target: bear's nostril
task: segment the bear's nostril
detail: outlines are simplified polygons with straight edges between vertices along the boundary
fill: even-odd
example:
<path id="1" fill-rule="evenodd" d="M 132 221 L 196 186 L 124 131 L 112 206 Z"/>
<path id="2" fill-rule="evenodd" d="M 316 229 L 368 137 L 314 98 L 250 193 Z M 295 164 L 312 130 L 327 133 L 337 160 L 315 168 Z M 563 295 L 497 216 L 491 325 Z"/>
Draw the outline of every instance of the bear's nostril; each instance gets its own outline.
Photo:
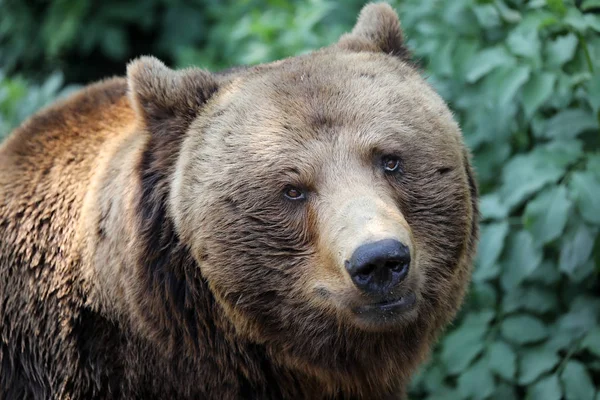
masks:
<path id="1" fill-rule="evenodd" d="M 357 276 L 361 279 L 368 279 L 373 273 L 376 268 L 377 267 L 373 264 L 369 264 L 362 268 L 357 272 Z"/>
<path id="2" fill-rule="evenodd" d="M 407 264 L 396 261 L 392 261 L 394 262 L 390 262 L 386 263 L 386 268 L 394 272 L 402 272 L 406 265 Z"/>

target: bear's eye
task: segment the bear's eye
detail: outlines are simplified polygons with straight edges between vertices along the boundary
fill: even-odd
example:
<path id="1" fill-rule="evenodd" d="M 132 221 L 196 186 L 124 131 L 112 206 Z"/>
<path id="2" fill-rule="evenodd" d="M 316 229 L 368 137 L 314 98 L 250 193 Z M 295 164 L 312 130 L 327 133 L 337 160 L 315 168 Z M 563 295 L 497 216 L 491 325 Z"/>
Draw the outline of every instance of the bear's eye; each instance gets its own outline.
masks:
<path id="1" fill-rule="evenodd" d="M 303 200 L 305 199 L 305 195 L 302 190 L 292 186 L 289 186 L 284 189 L 284 195 L 287 199 L 296 201 L 299 200 Z"/>
<path id="2" fill-rule="evenodd" d="M 382 166 L 385 172 L 388 173 L 392 173 L 399 172 L 401 163 L 399 158 L 394 156 L 385 156 L 382 160 Z"/>

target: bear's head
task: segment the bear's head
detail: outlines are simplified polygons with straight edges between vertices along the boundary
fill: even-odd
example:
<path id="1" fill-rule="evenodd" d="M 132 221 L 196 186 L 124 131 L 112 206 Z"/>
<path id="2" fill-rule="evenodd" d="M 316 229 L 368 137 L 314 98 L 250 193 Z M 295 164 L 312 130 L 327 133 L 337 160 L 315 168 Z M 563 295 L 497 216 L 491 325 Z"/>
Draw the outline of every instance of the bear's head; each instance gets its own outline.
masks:
<path id="1" fill-rule="evenodd" d="M 330 379 L 392 386 L 411 372 L 427 353 L 430 343 L 456 313 L 466 290 L 478 231 L 477 191 L 461 133 L 448 108 L 410 62 L 395 12 L 386 4 L 366 5 L 353 30 L 332 46 L 309 54 L 222 75 L 196 70 L 172 71 L 153 58 L 140 58 L 128 67 L 131 101 L 150 135 L 161 140 L 179 131 L 178 153 L 168 155 L 172 162 L 167 183 L 166 215 L 173 223 L 175 235 L 192 256 L 197 271 L 239 336 L 266 347 L 280 364 Z"/>

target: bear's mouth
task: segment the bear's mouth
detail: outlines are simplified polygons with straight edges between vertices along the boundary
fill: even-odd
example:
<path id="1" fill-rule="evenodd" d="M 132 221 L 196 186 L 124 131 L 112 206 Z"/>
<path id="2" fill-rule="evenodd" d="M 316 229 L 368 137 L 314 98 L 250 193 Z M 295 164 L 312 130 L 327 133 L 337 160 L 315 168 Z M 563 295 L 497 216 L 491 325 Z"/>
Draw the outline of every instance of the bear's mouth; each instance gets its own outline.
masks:
<path id="1" fill-rule="evenodd" d="M 353 312 L 361 316 L 370 317 L 370 316 L 375 317 L 380 316 L 386 318 L 412 310 L 416 303 L 417 298 L 414 292 L 410 292 L 400 297 L 389 299 L 374 303 L 358 306 L 353 308 Z"/>

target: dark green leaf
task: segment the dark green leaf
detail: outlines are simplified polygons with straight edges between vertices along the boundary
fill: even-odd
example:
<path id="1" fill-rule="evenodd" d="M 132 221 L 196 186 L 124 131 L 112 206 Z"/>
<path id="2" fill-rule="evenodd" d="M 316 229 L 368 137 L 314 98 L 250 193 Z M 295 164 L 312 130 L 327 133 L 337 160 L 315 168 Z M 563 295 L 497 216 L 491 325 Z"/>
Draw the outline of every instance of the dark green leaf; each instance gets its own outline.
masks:
<path id="1" fill-rule="evenodd" d="M 496 277 L 500 271 L 500 267 L 497 263 L 498 258 L 504 246 L 504 242 L 509 230 L 509 225 L 505 222 L 484 225 L 481 230 L 480 240 L 477 257 L 476 267 L 473 278 L 477 281 L 482 281 Z"/>
<path id="2" fill-rule="evenodd" d="M 441 365 L 436 364 L 427 369 L 424 375 L 423 380 L 423 384 L 426 389 L 431 392 L 435 391 L 438 388 L 443 385 L 447 373 Z"/>
<path id="3" fill-rule="evenodd" d="M 441 387 L 426 399 L 431 400 L 455 400 L 461 398 L 460 392 L 456 389 L 444 386 Z"/>
<path id="4" fill-rule="evenodd" d="M 483 338 L 493 317 L 493 313 L 489 312 L 483 312 L 481 313 L 475 313 L 468 315 L 461 325 L 446 336 L 444 340 L 441 354 L 441 358 L 450 374 L 457 374 L 462 372 L 475 358 L 483 349 Z"/>
<path id="5" fill-rule="evenodd" d="M 503 264 L 503 270 L 501 278 L 501 282 L 504 289 L 510 290 L 517 286 L 526 278 L 531 275 L 534 270 L 539 266 L 542 260 L 542 251 L 535 245 L 534 240 L 530 233 L 522 230 L 512 235 L 508 241 L 508 253 L 506 259 Z"/>
<path id="6" fill-rule="evenodd" d="M 548 5 L 552 11 L 562 15 L 566 13 L 567 9 L 564 3 L 564 0 L 546 0 Z"/>
<path id="7" fill-rule="evenodd" d="M 484 283 L 480 283 L 473 286 L 470 292 L 469 291 L 470 298 L 477 309 L 493 309 L 497 306 L 498 300 L 498 294 L 496 288 L 490 284 Z"/>
<path id="8" fill-rule="evenodd" d="M 567 14 L 564 19 L 565 23 L 576 31 L 583 32 L 588 28 L 587 22 L 583 15 L 577 8 L 573 7 L 568 7 Z"/>
<path id="9" fill-rule="evenodd" d="M 539 341 L 546 338 L 549 334 L 549 331 L 542 321 L 532 316 L 531 315 L 520 315 L 507 317 L 502 323 L 501 330 L 503 337 L 516 344 L 525 344 Z"/>
<path id="10" fill-rule="evenodd" d="M 516 387 L 512 386 L 511 384 L 500 382 L 492 395 L 489 399 L 492 400 L 499 400 L 514 399 L 518 398 L 516 391 Z"/>
<path id="11" fill-rule="evenodd" d="M 559 363 L 560 359 L 554 350 L 542 348 L 532 348 L 534 349 L 529 349 L 522 354 L 520 362 L 519 372 L 519 383 L 524 386 L 530 384 L 539 378 L 543 374 L 551 370 Z"/>
<path id="12" fill-rule="evenodd" d="M 581 222 L 570 235 L 564 238 L 560 251 L 559 264 L 559 269 L 564 272 L 570 275 L 574 272 L 576 268 L 588 261 L 591 255 L 597 231 L 591 229 Z"/>
<path id="13" fill-rule="evenodd" d="M 547 42 L 546 47 L 546 56 L 548 64 L 552 66 L 561 66 L 565 63 L 572 60 L 575 54 L 576 48 L 577 50 L 578 40 L 574 34 L 570 33 Z"/>
<path id="14" fill-rule="evenodd" d="M 505 218 L 508 214 L 508 208 L 502 203 L 498 194 L 496 193 L 492 193 L 480 197 L 480 212 L 483 220 L 490 219 L 500 219 Z M 598 158 L 600 164 L 600 155 Z"/>
<path id="15" fill-rule="evenodd" d="M 502 341 L 498 341 L 489 346 L 487 360 L 490 370 L 506 380 L 511 381 L 514 379 L 517 365 L 517 357 L 511 346 Z"/>
<path id="16" fill-rule="evenodd" d="M 600 224 L 600 180 L 591 172 L 576 172 L 571 176 L 570 186 L 574 194 L 576 203 L 579 211 L 582 216 L 586 221 L 597 224 Z"/>
<path id="17" fill-rule="evenodd" d="M 542 379 L 538 382 L 531 386 L 529 388 L 527 392 L 527 400 L 560 400 L 562 397 L 562 389 L 558 377 L 555 375 L 551 375 Z"/>
<path id="18" fill-rule="evenodd" d="M 551 73 L 540 73 L 535 75 L 523 86 L 522 102 L 527 118 L 531 118 L 533 115 L 544 103 L 551 95 L 556 81 L 556 76 Z"/>
<path id="19" fill-rule="evenodd" d="M 517 11 L 508 7 L 503 0 L 496 0 L 495 3 L 501 16 L 502 16 L 503 20 L 509 23 L 513 24 L 519 22 L 521 19 L 521 14 Z"/>
<path id="20" fill-rule="evenodd" d="M 502 185 L 499 192 L 503 203 L 512 208 L 518 205 L 528 197 L 535 193 L 548 184 L 557 181 L 566 171 L 566 167 L 576 161 L 582 154 L 581 143 L 572 142 L 557 142 L 547 146 L 539 146 L 530 153 L 517 155 L 507 162 L 502 172 Z"/>
<path id="21" fill-rule="evenodd" d="M 476 16 L 480 26 L 487 28 L 487 29 L 497 27 L 501 25 L 500 15 L 497 8 L 490 4 L 486 4 L 473 7 L 473 10 Z"/>
<path id="22" fill-rule="evenodd" d="M 581 5 L 581 9 L 585 11 L 595 8 L 600 8 L 600 0 L 584 0 L 582 4 Z"/>
<path id="23" fill-rule="evenodd" d="M 509 35 L 507 39 L 507 44 L 508 48 L 513 54 L 531 59 L 537 63 L 540 61 L 541 53 L 541 43 L 539 38 L 538 31 L 534 28 L 522 28 L 513 30 Z"/>
<path id="24" fill-rule="evenodd" d="M 592 113 L 583 109 L 578 108 L 576 109 L 567 109 L 560 112 L 548 120 L 546 124 L 546 128 L 542 136 L 544 137 L 551 138 L 564 139 L 573 138 L 586 131 L 598 129 L 598 122 Z"/>
<path id="25" fill-rule="evenodd" d="M 590 331 L 586 336 L 582 342 L 582 347 L 587 349 L 598 357 L 600 357 L 600 327 L 596 327 Z"/>
<path id="26" fill-rule="evenodd" d="M 531 68 L 527 66 L 516 67 L 508 68 L 505 74 L 503 74 L 502 79 L 503 84 L 497 87 L 497 91 L 498 103 L 501 105 L 511 102 L 519 90 L 528 79 L 531 72 Z"/>
<path id="27" fill-rule="evenodd" d="M 594 400 L 595 389 L 591 379 L 584 365 L 577 361 L 571 360 L 566 365 L 560 377 L 565 389 L 566 400 Z"/>
<path id="28" fill-rule="evenodd" d="M 599 321 L 600 315 L 600 300 L 594 299 L 593 300 L 587 296 L 579 296 L 571 302 L 571 306 L 569 312 L 560 316 L 558 320 L 558 327 L 560 331 L 568 334 L 574 339 L 582 337 L 594 328 Z"/>
<path id="29" fill-rule="evenodd" d="M 587 86 L 587 95 L 588 93 L 587 99 L 590 105 L 596 114 L 600 109 L 600 74 L 595 74 L 589 81 L 586 86 Z"/>
<path id="30" fill-rule="evenodd" d="M 524 223 L 531 233 L 536 244 L 542 245 L 552 241 L 559 237 L 562 233 L 566 224 L 569 211 L 571 207 L 571 202 L 567 196 L 567 190 L 563 185 L 551 188 L 539 194 L 531 201 L 527 205 L 524 216 Z"/>
<path id="31" fill-rule="evenodd" d="M 481 51 L 474 56 L 472 60 L 471 67 L 467 72 L 465 77 L 466 77 L 467 82 L 475 82 L 497 67 L 505 65 L 513 65 L 516 61 L 504 47 L 499 46 L 486 49 Z"/>
<path id="32" fill-rule="evenodd" d="M 506 313 L 511 313 L 520 310 L 529 311 L 535 313 L 541 314 L 555 310 L 558 305 L 558 299 L 556 294 L 554 291 L 540 287 L 533 287 L 521 285 L 505 294 L 502 303 L 503 311 Z"/>
<path id="33" fill-rule="evenodd" d="M 458 390 L 465 398 L 476 399 L 485 399 L 493 393 L 495 384 L 493 377 L 488 367 L 484 361 L 479 361 L 461 374 L 458 378 Z"/>
<path id="34" fill-rule="evenodd" d="M 586 169 L 590 172 L 594 174 L 600 181 L 600 153 L 589 153 L 588 156 Z"/>

